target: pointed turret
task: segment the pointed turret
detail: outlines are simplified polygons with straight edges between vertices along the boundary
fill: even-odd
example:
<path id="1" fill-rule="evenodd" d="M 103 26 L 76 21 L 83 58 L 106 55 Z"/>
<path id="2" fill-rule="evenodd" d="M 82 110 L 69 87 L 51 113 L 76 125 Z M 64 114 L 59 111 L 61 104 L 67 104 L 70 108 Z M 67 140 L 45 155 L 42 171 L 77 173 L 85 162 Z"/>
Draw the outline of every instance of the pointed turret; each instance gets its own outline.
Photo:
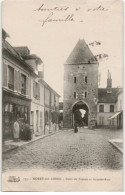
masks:
<path id="1" fill-rule="evenodd" d="M 111 74 L 109 70 L 108 69 L 108 73 L 107 84 L 107 88 L 110 89 L 112 88 L 112 83 Z"/>
<path id="2" fill-rule="evenodd" d="M 111 93 L 112 91 L 111 92 L 112 87 L 112 83 L 111 74 L 109 70 L 108 69 L 108 73 L 107 84 L 107 93 Z"/>
<path id="3" fill-rule="evenodd" d="M 65 64 L 70 65 L 86 64 L 97 63 L 97 60 L 96 59 L 89 48 L 85 41 L 82 39 L 80 40 L 79 38 L 79 40 L 71 53 L 65 63 Z"/>

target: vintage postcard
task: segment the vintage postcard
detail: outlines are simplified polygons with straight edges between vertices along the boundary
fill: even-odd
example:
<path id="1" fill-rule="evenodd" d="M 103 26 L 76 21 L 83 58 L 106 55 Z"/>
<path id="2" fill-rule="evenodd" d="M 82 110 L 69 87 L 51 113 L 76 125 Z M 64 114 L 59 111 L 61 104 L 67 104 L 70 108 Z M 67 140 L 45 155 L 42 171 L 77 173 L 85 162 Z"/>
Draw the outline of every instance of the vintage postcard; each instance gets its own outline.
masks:
<path id="1" fill-rule="evenodd" d="M 2 3 L 2 104 L 2 191 L 65 191 L 72 192 L 81 191 L 85 192 L 98 191 L 123 191 L 123 2 L 120 0 L 4 0 Z"/>

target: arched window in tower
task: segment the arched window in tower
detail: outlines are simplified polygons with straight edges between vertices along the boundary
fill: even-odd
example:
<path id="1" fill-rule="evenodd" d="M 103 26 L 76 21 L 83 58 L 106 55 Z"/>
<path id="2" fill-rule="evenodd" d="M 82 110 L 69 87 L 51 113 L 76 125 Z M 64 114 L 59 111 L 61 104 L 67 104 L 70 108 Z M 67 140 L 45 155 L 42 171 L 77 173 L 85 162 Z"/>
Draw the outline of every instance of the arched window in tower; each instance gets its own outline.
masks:
<path id="1" fill-rule="evenodd" d="M 76 83 L 76 77 L 74 77 L 74 83 Z"/>
<path id="2" fill-rule="evenodd" d="M 74 97 L 76 100 L 76 92 L 74 92 Z"/>
<path id="3" fill-rule="evenodd" d="M 87 98 L 87 92 L 85 92 L 85 98 Z"/>
<path id="4" fill-rule="evenodd" d="M 87 76 L 85 76 L 85 83 L 87 83 Z"/>

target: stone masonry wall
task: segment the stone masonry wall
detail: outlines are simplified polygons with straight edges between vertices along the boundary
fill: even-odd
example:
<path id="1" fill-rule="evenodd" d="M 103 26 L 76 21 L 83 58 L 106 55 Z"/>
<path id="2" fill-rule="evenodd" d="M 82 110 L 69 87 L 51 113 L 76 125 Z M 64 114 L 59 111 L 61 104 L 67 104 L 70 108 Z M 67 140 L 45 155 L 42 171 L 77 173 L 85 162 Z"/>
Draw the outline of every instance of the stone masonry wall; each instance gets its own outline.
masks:
<path id="1" fill-rule="evenodd" d="M 92 64 L 72 65 L 64 65 L 64 95 L 63 112 L 64 128 L 72 128 L 72 108 L 75 103 L 79 101 L 82 101 L 88 106 L 89 110 L 89 118 L 88 125 L 90 129 L 93 125 L 94 127 L 97 120 L 97 103 L 96 103 L 98 96 L 98 65 L 97 63 L 96 64 Z M 74 92 L 78 93 L 77 94 L 77 98 L 74 98 Z M 85 98 L 83 94 L 84 94 L 86 90 L 87 94 L 87 97 Z M 85 81 L 85 76 L 87 76 L 87 84 Z M 74 83 L 74 77 L 76 77 L 76 83 Z"/>

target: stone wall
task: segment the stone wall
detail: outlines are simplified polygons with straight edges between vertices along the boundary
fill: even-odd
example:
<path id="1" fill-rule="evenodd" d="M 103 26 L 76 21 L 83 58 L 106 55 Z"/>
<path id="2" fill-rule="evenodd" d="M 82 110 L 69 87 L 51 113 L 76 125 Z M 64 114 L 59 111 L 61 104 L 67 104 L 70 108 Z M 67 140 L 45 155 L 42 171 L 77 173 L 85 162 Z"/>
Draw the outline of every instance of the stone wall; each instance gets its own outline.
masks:
<path id="1" fill-rule="evenodd" d="M 81 101 L 87 105 L 89 110 L 89 118 L 88 125 L 91 129 L 94 126 L 97 120 L 97 108 L 98 88 L 98 65 L 96 62 L 95 64 L 91 64 L 73 65 L 64 65 L 64 97 L 63 112 L 64 128 L 72 128 L 72 110 L 73 106 L 76 102 Z M 85 82 L 85 78 L 87 75 L 87 83 Z M 74 83 L 74 77 L 76 77 L 76 83 Z M 74 98 L 74 92 L 76 92 L 76 98 Z M 87 92 L 87 97 L 83 96 L 85 95 L 85 92 Z"/>

